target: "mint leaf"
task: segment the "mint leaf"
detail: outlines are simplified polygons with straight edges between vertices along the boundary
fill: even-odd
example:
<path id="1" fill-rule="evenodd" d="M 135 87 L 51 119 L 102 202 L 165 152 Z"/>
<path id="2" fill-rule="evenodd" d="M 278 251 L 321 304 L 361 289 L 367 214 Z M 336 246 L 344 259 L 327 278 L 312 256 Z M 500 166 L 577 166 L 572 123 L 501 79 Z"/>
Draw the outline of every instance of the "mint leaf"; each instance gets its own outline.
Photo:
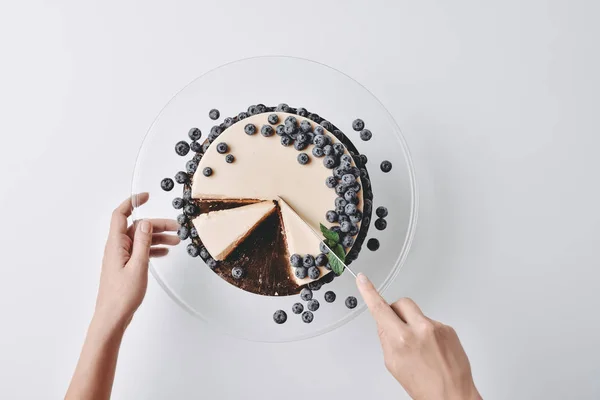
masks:
<path id="1" fill-rule="evenodd" d="M 332 248 L 333 252 L 340 258 L 343 263 L 345 263 L 345 259 L 346 255 L 343 246 L 340 244 L 338 244 Z"/>
<path id="2" fill-rule="evenodd" d="M 322 224 L 320 224 L 320 228 L 322 233 L 326 239 L 332 240 L 338 243 L 340 239 L 339 234 L 336 232 L 332 231 L 326 227 Z"/>
<path id="3" fill-rule="evenodd" d="M 337 244 L 337 242 L 333 240 L 329 239 L 327 239 L 326 238 L 325 243 L 329 248 L 332 248 L 336 246 Z"/>
<path id="4" fill-rule="evenodd" d="M 327 256 L 330 265 L 335 274 L 338 276 L 342 274 L 345 268 L 344 264 L 345 262 L 345 254 L 343 246 L 339 244 L 335 245 L 337 246 L 332 246 L 331 249 L 334 254 L 329 253 Z"/>

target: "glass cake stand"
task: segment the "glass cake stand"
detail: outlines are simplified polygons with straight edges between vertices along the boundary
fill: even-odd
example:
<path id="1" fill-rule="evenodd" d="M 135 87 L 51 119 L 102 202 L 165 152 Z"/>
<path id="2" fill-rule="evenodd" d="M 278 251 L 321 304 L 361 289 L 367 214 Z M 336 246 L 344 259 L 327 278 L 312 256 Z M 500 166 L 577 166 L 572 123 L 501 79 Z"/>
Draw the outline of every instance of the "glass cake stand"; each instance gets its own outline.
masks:
<path id="1" fill-rule="evenodd" d="M 134 171 L 132 193 L 150 192 L 150 202 L 134 211 L 134 219 L 163 217 L 174 218 L 180 213 L 170 205 L 173 198 L 182 194 L 180 184 L 170 193 L 160 189 L 160 180 L 184 169 L 187 158 L 178 156 L 173 149 L 176 142 L 188 139 L 187 132 L 192 127 L 200 128 L 205 139 L 215 122 L 208 118 L 209 109 L 216 108 L 221 112 L 220 120 L 246 110 L 249 105 L 261 103 L 271 107 L 283 102 L 293 107 L 303 107 L 332 122 L 349 137 L 360 152 L 368 157 L 367 165 L 374 193 L 373 210 L 382 205 L 388 207 L 387 228 L 381 232 L 374 227 L 375 215 L 374 211 L 368 235 L 358 259 L 351 264 L 352 271 L 366 273 L 380 292 L 384 291 L 397 276 L 410 248 L 416 224 L 418 200 L 412 161 L 407 146 L 398 126 L 385 108 L 365 87 L 341 72 L 317 62 L 291 57 L 269 56 L 244 59 L 223 65 L 201 76 L 186 86 L 167 103 L 150 128 L 140 149 Z M 321 305 L 314 315 L 313 323 L 304 323 L 300 316 L 291 312 L 292 305 L 300 300 L 299 296 L 268 297 L 246 292 L 228 283 L 208 268 L 200 257 L 192 258 L 186 252 L 187 240 L 170 251 L 168 256 L 151 260 L 151 272 L 170 297 L 193 315 L 225 333 L 252 341 L 277 342 L 300 340 L 323 334 L 343 325 L 365 310 L 352 275 L 346 272 L 313 294 Z M 362 118 L 373 134 L 371 141 L 362 141 L 351 125 L 355 118 Z M 288 314 L 287 322 L 281 325 L 274 324 L 273 313 L 280 308 Z M 381 247 L 376 251 L 369 250 L 366 245 L 368 238 L 378 238 Z M 355 296 L 359 301 L 357 308 L 349 309 L 344 304 L 347 296 Z M 327 290 L 335 291 L 337 298 L 334 303 L 326 303 L 322 297 Z M 379 163 L 387 159 L 394 165 L 390 173 L 382 173 Z"/>

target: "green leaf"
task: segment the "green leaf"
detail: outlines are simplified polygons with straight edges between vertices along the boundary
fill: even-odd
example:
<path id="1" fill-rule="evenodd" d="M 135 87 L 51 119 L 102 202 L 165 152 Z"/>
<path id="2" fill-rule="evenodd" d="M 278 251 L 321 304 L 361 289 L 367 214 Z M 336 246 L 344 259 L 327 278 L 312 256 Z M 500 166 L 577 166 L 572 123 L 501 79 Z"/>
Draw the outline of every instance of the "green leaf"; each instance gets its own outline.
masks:
<path id="1" fill-rule="evenodd" d="M 339 276 L 342 274 L 345 268 L 344 264 L 345 262 L 345 254 L 343 246 L 340 244 L 336 244 L 336 246 L 332 246 L 331 249 L 334 254 L 329 253 L 327 256 L 330 265 L 335 274 Z"/>
<path id="2" fill-rule="evenodd" d="M 340 244 L 338 244 L 332 248 L 333 252 L 340 258 L 343 263 L 345 263 L 345 259 L 346 255 L 343 246 Z"/>
<path id="3" fill-rule="evenodd" d="M 320 228 L 322 233 L 326 239 L 332 240 L 338 243 L 340 239 L 339 234 L 336 232 L 332 231 L 326 227 L 322 224 L 320 224 Z"/>
<path id="4" fill-rule="evenodd" d="M 327 239 L 326 238 L 325 243 L 329 248 L 332 248 L 336 246 L 337 244 L 337 242 L 333 240 L 329 239 Z"/>

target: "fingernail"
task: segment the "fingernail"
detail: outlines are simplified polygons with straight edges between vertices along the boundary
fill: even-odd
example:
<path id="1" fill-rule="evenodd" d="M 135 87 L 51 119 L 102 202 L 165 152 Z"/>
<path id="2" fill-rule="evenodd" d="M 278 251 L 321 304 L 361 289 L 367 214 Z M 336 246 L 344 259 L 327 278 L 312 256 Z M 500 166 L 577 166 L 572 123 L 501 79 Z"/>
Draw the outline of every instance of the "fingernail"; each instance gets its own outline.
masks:
<path id="1" fill-rule="evenodd" d="M 151 223 L 143 219 L 140 224 L 140 228 L 143 233 L 149 233 L 151 228 L 150 224 Z"/>
<path id="2" fill-rule="evenodd" d="M 358 282 L 361 284 L 366 284 L 370 281 L 369 280 L 366 275 L 362 274 L 364 273 L 359 273 L 357 277 Z"/>

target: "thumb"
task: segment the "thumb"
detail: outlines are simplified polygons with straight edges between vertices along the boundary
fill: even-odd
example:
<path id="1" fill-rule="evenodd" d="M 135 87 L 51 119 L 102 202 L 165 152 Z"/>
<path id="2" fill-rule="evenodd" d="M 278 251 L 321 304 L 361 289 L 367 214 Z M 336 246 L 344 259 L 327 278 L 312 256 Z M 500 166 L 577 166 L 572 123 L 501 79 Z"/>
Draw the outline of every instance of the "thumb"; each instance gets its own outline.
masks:
<path id="1" fill-rule="evenodd" d="M 150 247 L 151 247 L 153 226 L 148 220 L 142 220 L 137 226 L 134 236 L 132 255 L 128 264 L 130 264 L 137 268 L 147 266 L 149 261 Z"/>
<path id="2" fill-rule="evenodd" d="M 401 322 L 396 314 L 382 296 L 378 292 L 367 276 L 360 272 L 357 277 L 357 286 L 361 295 L 373 317 L 379 326 L 383 328 L 388 327 L 399 322 Z"/>

